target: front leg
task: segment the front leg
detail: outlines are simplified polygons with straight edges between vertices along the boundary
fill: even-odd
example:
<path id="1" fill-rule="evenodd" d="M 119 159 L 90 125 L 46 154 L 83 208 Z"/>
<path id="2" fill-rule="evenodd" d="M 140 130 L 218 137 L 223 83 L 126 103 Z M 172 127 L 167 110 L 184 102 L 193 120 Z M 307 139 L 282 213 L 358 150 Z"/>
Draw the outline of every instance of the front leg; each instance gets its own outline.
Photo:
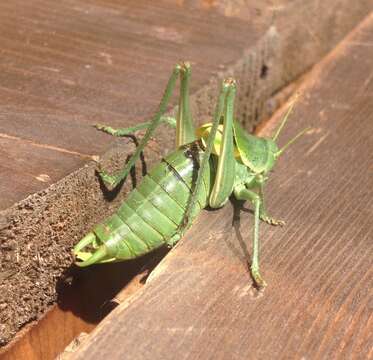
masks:
<path id="1" fill-rule="evenodd" d="M 251 266 L 251 274 L 254 281 L 256 285 L 259 289 L 265 287 L 266 283 L 263 279 L 260 274 L 259 267 L 259 229 L 261 201 L 261 197 L 257 193 L 242 186 L 240 186 L 234 189 L 234 193 L 235 197 L 239 200 L 249 200 L 254 206 L 254 220 L 253 243 L 253 250 Z"/>
<path id="2" fill-rule="evenodd" d="M 285 221 L 276 219 L 269 216 L 268 215 L 265 208 L 264 197 L 264 187 L 262 184 L 259 189 L 259 193 L 261 200 L 261 204 L 259 212 L 259 216 L 261 220 L 271 225 L 278 226 L 283 226 L 285 225 Z"/>

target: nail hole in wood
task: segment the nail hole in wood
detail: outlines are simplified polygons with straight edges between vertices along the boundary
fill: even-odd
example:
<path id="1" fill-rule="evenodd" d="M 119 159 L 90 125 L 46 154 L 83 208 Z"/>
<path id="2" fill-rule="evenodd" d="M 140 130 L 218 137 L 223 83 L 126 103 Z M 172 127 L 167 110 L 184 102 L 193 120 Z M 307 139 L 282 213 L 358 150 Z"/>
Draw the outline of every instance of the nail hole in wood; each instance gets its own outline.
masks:
<path id="1" fill-rule="evenodd" d="M 266 78 L 268 74 L 269 67 L 265 64 L 263 64 L 261 68 L 260 77 L 262 79 Z"/>

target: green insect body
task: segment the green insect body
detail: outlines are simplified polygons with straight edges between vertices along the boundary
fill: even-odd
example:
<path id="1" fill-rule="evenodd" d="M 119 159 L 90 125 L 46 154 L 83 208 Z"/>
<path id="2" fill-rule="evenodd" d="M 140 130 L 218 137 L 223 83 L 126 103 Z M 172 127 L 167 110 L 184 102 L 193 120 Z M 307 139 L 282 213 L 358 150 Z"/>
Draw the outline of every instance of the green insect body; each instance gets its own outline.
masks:
<path id="1" fill-rule="evenodd" d="M 108 218 L 101 224 L 95 226 L 92 231 L 98 244 L 105 244 L 97 254 L 78 265 L 86 266 L 97 262 L 97 258 L 105 254 L 105 261 L 112 261 L 133 259 L 145 254 L 165 244 L 169 244 L 171 246 L 179 240 L 178 231 L 184 219 L 185 212 L 193 190 L 193 183 L 198 172 L 200 157 L 203 153 L 196 143 L 174 152 L 167 156 L 144 177 L 138 187 L 133 190 L 115 214 Z M 210 181 L 210 165 L 204 173 L 202 190 L 197 199 L 197 205 L 191 218 L 196 217 L 201 210 L 207 206 L 211 186 Z M 213 177 L 213 166 L 211 170 Z"/>
<path id="2" fill-rule="evenodd" d="M 227 79 L 223 81 L 212 123 L 203 125 L 195 131 L 189 106 L 189 90 L 190 68 L 188 62 L 176 65 L 171 76 L 158 110 L 152 121 L 125 129 L 114 129 L 100 124 L 95 127 L 114 136 L 123 136 L 142 128 L 147 130 L 141 142 L 132 157 L 121 172 L 113 176 L 101 170 L 100 174 L 105 183 L 115 186 L 126 177 L 157 126 L 163 122 L 176 128 L 176 150 L 167 156 L 147 174 L 115 213 L 101 224 L 95 226 L 74 248 L 74 254 L 80 261 L 75 262 L 80 266 L 137 258 L 165 244 L 172 246 L 182 237 L 200 211 L 206 207 L 217 208 L 222 207 L 233 193 L 236 199 L 250 201 L 254 208 L 253 249 L 251 268 L 251 273 L 257 286 L 262 287 L 266 285 L 259 272 L 259 220 L 264 221 L 273 225 L 283 225 L 283 222 L 269 217 L 264 208 L 263 192 L 265 183 L 280 154 L 305 131 L 299 134 L 279 150 L 275 142 L 291 111 L 291 106 L 273 138 L 262 138 L 246 133 L 238 123 L 233 120 L 236 87 L 234 79 Z M 179 109 L 176 119 L 163 116 L 178 75 L 181 79 Z"/>

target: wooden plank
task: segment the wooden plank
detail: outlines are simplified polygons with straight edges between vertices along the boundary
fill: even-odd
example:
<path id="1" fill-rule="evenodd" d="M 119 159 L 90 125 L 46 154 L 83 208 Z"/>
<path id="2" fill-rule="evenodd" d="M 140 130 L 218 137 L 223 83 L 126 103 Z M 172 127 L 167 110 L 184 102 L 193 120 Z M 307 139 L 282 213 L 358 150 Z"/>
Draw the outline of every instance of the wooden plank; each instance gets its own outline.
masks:
<path id="1" fill-rule="evenodd" d="M 21 326 L 38 318 L 59 296 L 56 286 L 72 263 L 71 247 L 89 228 L 113 212 L 136 180 L 135 174 L 115 195 L 103 190 L 95 174 L 96 165 L 80 155 L 100 154 L 103 165 L 110 170 L 118 169 L 133 149 L 133 141 L 121 139 L 117 141 L 93 130 L 90 124 L 104 121 L 116 126 L 131 124 L 153 113 L 171 67 L 180 59 L 190 59 L 193 65 L 192 100 L 194 120 L 204 123 L 211 115 L 220 77 L 233 74 L 239 82 L 237 117 L 247 128 L 251 128 L 278 106 L 273 95 L 279 88 L 299 75 L 313 64 L 365 15 L 370 6 L 370 0 L 363 0 L 352 3 L 348 0 L 331 0 L 324 2 L 308 0 L 301 3 L 285 0 L 276 5 L 276 20 L 273 24 L 273 1 L 255 1 L 241 2 L 242 12 L 237 14 L 238 2 L 174 1 L 69 0 L 52 5 L 45 0 L 16 1 L 0 3 L 0 107 L 0 136 L 5 144 L 13 136 L 14 142 L 1 153 L 18 155 L 8 157 L 8 166 L 0 168 L 0 210 L 0 279 L 0 345 L 7 343 Z M 145 153 L 145 161 L 137 167 L 137 177 L 173 145 L 173 138 L 169 132 L 161 131 Z M 48 175 L 53 180 L 43 183 L 34 180 L 41 175 Z M 22 159 L 24 165 L 19 173 L 19 163 Z M 46 340 L 40 339 L 40 347 Z M 24 197 L 39 189 L 37 193 Z"/>
<path id="2" fill-rule="evenodd" d="M 101 220 L 116 208 L 132 184 L 130 180 L 117 192 L 109 193 L 104 191 L 95 174 L 96 164 L 87 161 L 94 154 L 100 154 L 103 165 L 112 171 L 122 165 L 133 148 L 133 139 L 116 140 L 93 129 L 91 123 L 106 122 L 116 126 L 125 126 L 148 118 L 153 114 L 172 68 L 180 59 L 191 59 L 194 66 L 192 92 L 206 84 L 215 92 L 216 86 L 209 81 L 242 56 L 244 47 L 254 46 L 267 29 L 255 22 L 231 21 L 213 10 L 202 12 L 197 9 L 161 1 L 150 7 L 151 1 L 128 2 L 72 0 L 53 5 L 45 0 L 17 1 L 0 4 L 0 52 L 0 131 L 2 160 L 0 183 L 0 279 L 0 346 L 6 344 L 22 326 L 39 318 L 48 307 L 62 296 L 58 285 L 72 265 L 71 247 L 78 237 L 96 222 Z M 133 186 L 142 174 L 173 142 L 173 138 L 165 134 L 164 141 L 157 144 L 152 141 L 145 153 L 145 159 L 131 178 Z M 48 339 L 38 337 L 33 343 L 65 345 L 50 333 Z M 57 348 L 46 350 L 40 346 L 33 354 L 54 354 Z M 63 331 L 72 338 L 73 334 L 62 327 L 55 332 Z"/>
<path id="3" fill-rule="evenodd" d="M 219 71 L 240 57 L 242 50 L 262 35 L 255 24 L 238 20 L 233 22 L 213 11 L 203 12 L 162 1 L 149 8 L 151 1 L 145 0 L 128 3 L 70 0 L 51 5 L 47 0 L 18 1 L 0 3 L 0 41 L 1 49 L 0 72 L 0 95 L 1 101 L 0 124 L 0 137 L 9 137 L 1 145 L 5 152 L 11 152 L 20 144 L 20 140 L 25 140 L 22 146 L 28 147 L 34 164 L 41 162 L 51 169 L 40 166 L 36 173 L 57 172 L 56 181 L 82 166 L 86 160 L 76 161 L 73 167 L 69 166 L 75 159 L 51 150 L 49 162 L 30 145 L 30 141 L 42 145 L 54 146 L 69 151 L 93 155 L 105 153 L 115 141 L 95 130 L 91 125 L 98 122 L 110 123 L 114 126 L 127 126 L 150 118 L 154 113 L 167 80 L 175 63 L 181 59 L 192 59 L 194 66 L 193 92 Z M 21 186 L 17 179 L 19 175 L 10 162 L 6 166 L 10 169 L 1 177 L 0 186 L 3 195 L 0 199 L 0 209 L 4 209 L 34 192 L 47 186 L 41 182 L 37 187 Z M 25 161 L 24 173 L 34 173 L 32 168 Z M 18 138 L 18 142 L 10 143 L 9 136 Z M 67 165 L 60 166 L 65 160 Z M 183 16 L 186 10 L 189 16 Z"/>
<path id="4" fill-rule="evenodd" d="M 186 2 L 162 0 L 155 3 L 147 0 L 125 2 L 90 0 L 92 1 L 70 0 L 51 5 L 47 0 L 17 1 L 0 3 L 0 106 L 0 135 L 12 136 L 81 153 L 102 154 L 114 143 L 89 126 L 98 122 L 108 122 L 115 126 L 126 126 L 150 117 L 154 111 L 172 66 L 181 59 L 190 59 L 194 66 L 193 92 L 241 57 L 244 49 L 253 45 L 270 25 L 274 10 L 271 1 L 259 3 L 253 1 L 240 5 L 227 2 Z M 243 94 L 252 93 L 250 101 L 242 101 L 238 115 L 247 126 L 259 120 L 263 111 L 262 100 L 313 64 L 361 18 L 369 6 L 369 0 L 364 0 L 352 5 L 347 1 L 330 0 L 324 4 L 310 0 L 300 4 L 283 0 L 277 7 L 276 27 L 283 33 L 286 40 L 278 50 L 284 57 L 275 61 L 266 59 L 278 78 L 272 79 L 263 87 L 255 76 L 263 61 L 274 49 L 270 43 L 252 56 L 251 63 L 242 75 Z M 33 192 L 30 188 L 10 185 L 17 182 L 18 173 L 9 171 L 2 177 L 11 181 L 0 183 L 5 195 L 0 198 L 0 209 L 5 209 Z M 69 174 L 65 167 L 60 169 L 58 178 Z M 57 169 L 58 162 L 50 161 L 50 168 Z M 328 32 L 331 21 L 335 22 L 332 33 Z M 35 151 L 35 160 L 40 159 Z M 60 162 L 67 157 L 61 155 Z M 83 164 L 77 163 L 75 170 Z"/>
<path id="5" fill-rule="evenodd" d="M 372 313 L 369 305 L 372 293 L 373 184 L 372 177 L 373 128 L 372 124 L 373 104 L 372 58 L 373 54 L 373 14 L 371 14 L 351 35 L 314 69 L 300 90 L 302 96 L 290 121 L 281 136 L 281 144 L 304 127 L 311 126 L 312 130 L 283 155 L 268 186 L 267 203 L 272 215 L 284 218 L 288 223 L 284 229 L 261 225 L 262 252 L 261 265 L 269 287 L 261 294 L 253 289 L 246 265 L 248 254 L 246 243 L 251 238 L 252 214 L 245 208 L 241 212 L 230 205 L 219 211 L 205 212 L 187 235 L 156 269 L 139 297 L 116 308 L 98 327 L 72 358 L 77 359 L 133 359 L 248 359 L 301 358 L 324 359 L 367 359 L 371 357 L 372 333 Z M 262 132 L 267 132 L 278 125 L 282 110 Z"/>
<path id="6" fill-rule="evenodd" d="M 0 169 L 2 176 L 2 180 L 0 184 L 0 197 L 9 199 L 15 202 L 18 200 L 20 192 L 24 194 L 37 192 L 44 188 L 46 184 L 51 184 L 59 179 L 60 171 L 72 171 L 79 165 L 90 159 L 89 155 L 66 150 L 55 147 L 50 147 L 40 144 L 36 144 L 30 141 L 10 136 L 6 137 L 4 136 L 0 138 L 0 150 L 1 162 Z M 54 166 L 50 167 L 53 162 Z M 14 190 L 11 193 L 10 189 Z"/>
<path id="7" fill-rule="evenodd" d="M 93 267 L 78 276 L 72 271 L 65 279 L 59 281 L 57 285 L 59 294 L 57 303 L 52 307 L 36 322 L 27 325 L 16 335 L 16 340 L 0 350 L 0 360 L 16 360 L 20 359 L 35 360 L 41 360 L 55 359 L 78 334 L 89 332 L 123 299 L 128 297 L 142 287 L 146 277 L 164 255 L 167 249 L 159 249 L 159 251 L 143 257 L 138 261 L 134 261 L 111 264 L 104 267 Z"/>

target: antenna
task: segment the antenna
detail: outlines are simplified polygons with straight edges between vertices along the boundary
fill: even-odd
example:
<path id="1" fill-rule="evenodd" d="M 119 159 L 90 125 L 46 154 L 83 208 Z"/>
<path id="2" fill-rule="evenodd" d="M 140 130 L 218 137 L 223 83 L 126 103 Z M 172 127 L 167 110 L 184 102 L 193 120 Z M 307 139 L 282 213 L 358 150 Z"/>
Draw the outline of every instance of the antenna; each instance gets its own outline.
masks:
<path id="1" fill-rule="evenodd" d="M 292 100 L 282 122 L 273 137 L 273 141 L 276 141 L 280 133 L 288 119 L 289 116 L 293 109 L 294 105 L 297 101 L 299 97 L 299 93 L 297 93 Z"/>
<path id="2" fill-rule="evenodd" d="M 276 151 L 275 156 L 276 158 L 280 156 L 284 151 L 287 147 L 288 147 L 304 134 L 312 128 L 309 127 L 307 128 L 306 128 L 299 133 L 286 144 L 277 152 Z"/>

